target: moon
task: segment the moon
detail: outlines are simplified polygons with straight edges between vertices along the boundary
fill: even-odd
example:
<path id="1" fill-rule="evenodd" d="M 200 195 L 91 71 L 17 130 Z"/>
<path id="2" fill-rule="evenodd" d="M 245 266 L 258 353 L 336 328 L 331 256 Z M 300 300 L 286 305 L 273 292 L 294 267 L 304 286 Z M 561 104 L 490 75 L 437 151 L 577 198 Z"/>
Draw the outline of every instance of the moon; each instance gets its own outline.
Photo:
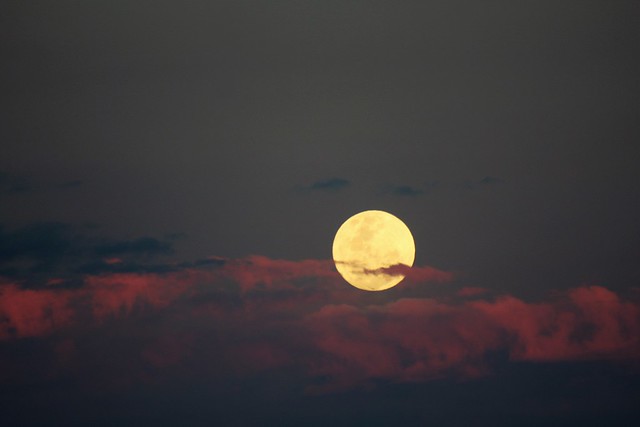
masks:
<path id="1" fill-rule="evenodd" d="M 370 291 L 380 291 L 388 289 L 400 283 L 405 276 L 396 272 L 392 274 L 385 273 L 384 269 L 401 264 L 412 267 L 415 257 L 415 245 L 413 237 L 408 227 L 397 217 L 389 213 L 378 210 L 367 210 L 354 215 L 345 221 L 337 231 L 333 242 L 332 253 L 336 268 L 342 277 L 350 284 L 358 289 Z"/>

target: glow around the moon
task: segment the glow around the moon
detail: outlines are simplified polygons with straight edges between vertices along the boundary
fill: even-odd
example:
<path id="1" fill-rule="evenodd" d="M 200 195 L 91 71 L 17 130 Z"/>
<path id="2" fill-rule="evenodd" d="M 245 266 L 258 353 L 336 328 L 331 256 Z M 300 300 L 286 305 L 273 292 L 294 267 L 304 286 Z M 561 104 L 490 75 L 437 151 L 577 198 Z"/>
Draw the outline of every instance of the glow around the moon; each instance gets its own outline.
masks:
<path id="1" fill-rule="evenodd" d="M 335 264 L 338 271 L 347 282 L 360 289 L 371 291 L 379 291 L 388 289 L 398 284 L 405 277 L 401 274 L 389 274 L 383 270 L 401 264 L 412 267 L 415 256 L 415 246 L 412 234 L 409 229 L 400 219 L 386 212 L 377 210 L 370 210 L 361 212 L 351 217 L 341 225 L 334 238 L 332 251 Z"/>

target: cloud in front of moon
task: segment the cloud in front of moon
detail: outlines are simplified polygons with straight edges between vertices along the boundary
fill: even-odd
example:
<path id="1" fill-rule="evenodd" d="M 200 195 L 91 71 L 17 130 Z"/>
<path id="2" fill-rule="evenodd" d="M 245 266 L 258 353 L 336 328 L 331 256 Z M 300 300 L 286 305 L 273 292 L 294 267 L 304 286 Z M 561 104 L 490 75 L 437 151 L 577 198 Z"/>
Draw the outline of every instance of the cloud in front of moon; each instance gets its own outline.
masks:
<path id="1" fill-rule="evenodd" d="M 400 219 L 389 213 L 378 210 L 367 210 L 359 213 L 351 217 L 341 225 L 335 236 L 332 249 L 333 257 L 337 270 L 348 283 L 357 288 L 369 291 L 379 291 L 388 289 L 400 283 L 405 276 L 394 267 L 399 266 L 412 267 L 415 257 L 415 246 L 413 237 L 409 229 Z"/>

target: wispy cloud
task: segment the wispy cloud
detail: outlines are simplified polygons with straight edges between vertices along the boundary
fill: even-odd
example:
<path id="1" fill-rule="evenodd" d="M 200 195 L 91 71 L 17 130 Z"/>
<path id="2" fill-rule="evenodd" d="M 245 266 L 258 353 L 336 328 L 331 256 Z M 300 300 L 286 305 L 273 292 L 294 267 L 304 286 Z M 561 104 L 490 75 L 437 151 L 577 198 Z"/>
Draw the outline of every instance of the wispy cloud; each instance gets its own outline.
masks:
<path id="1" fill-rule="evenodd" d="M 0 171 L 0 194 L 15 194 L 26 193 L 34 190 L 34 185 L 30 180 L 25 177 L 15 175 Z"/>
<path id="2" fill-rule="evenodd" d="M 429 266 L 419 267 L 421 266 L 410 267 L 404 264 L 396 264 L 394 265 L 373 270 L 364 269 L 364 273 L 367 274 L 399 276 L 404 276 L 408 281 L 415 282 L 431 282 L 442 283 L 451 281 L 453 278 L 453 274 L 449 272 L 443 271 Z"/>
<path id="3" fill-rule="evenodd" d="M 351 182 L 344 178 L 335 177 L 324 180 L 317 181 L 304 188 L 312 191 L 334 191 L 341 190 L 351 185 Z"/>
<path id="4" fill-rule="evenodd" d="M 408 185 L 400 185 L 402 186 L 397 186 L 395 187 L 391 190 L 392 194 L 399 196 L 418 196 L 424 194 L 425 190 L 418 189 Z"/>
<path id="5" fill-rule="evenodd" d="M 380 191 L 380 194 L 390 195 L 402 197 L 418 197 L 429 193 L 440 186 L 440 182 L 436 180 L 433 180 L 422 183 L 421 185 L 399 184 L 389 184 L 383 185 Z"/>
<path id="6" fill-rule="evenodd" d="M 58 222 L 37 222 L 20 228 L 9 230 L 0 226 L 0 275 L 16 280 L 27 280 L 36 284 L 44 278 L 56 274 L 62 277 L 72 278 L 78 275 L 105 272 L 166 271 L 167 265 L 157 264 L 157 258 L 172 254 L 174 241 L 170 238 L 162 239 L 146 236 L 130 239 L 115 239 L 98 236 L 86 227 L 80 227 Z M 112 263 L 107 260 L 119 257 L 120 262 Z"/>
<path id="7" fill-rule="evenodd" d="M 56 190 L 69 190 L 81 186 L 84 182 L 78 179 L 70 180 L 58 183 L 54 181 L 40 182 L 32 177 L 0 171 L 0 195 L 23 195 L 45 191 Z"/>

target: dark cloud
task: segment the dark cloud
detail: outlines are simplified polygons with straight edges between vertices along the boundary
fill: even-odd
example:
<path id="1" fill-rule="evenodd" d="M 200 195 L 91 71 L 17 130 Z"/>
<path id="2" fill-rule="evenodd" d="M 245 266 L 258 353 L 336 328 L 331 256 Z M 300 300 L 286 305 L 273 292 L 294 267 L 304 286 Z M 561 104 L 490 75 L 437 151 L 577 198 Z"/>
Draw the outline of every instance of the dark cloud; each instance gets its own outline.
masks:
<path id="1" fill-rule="evenodd" d="M 404 276 L 407 281 L 420 283 L 425 282 L 435 282 L 439 283 L 450 282 L 453 278 L 453 274 L 449 272 L 439 270 L 435 268 L 427 266 L 423 267 L 416 266 L 412 267 L 402 264 L 397 264 L 391 266 L 374 270 L 364 270 L 364 274 L 378 274 L 396 276 Z"/>
<path id="2" fill-rule="evenodd" d="M 343 189 L 347 187 L 351 184 L 349 180 L 342 178 L 335 177 L 329 179 L 315 182 L 306 188 L 310 190 L 329 191 L 334 191 Z"/>
<path id="3" fill-rule="evenodd" d="M 172 243 L 167 241 L 161 241 L 155 238 L 149 237 L 143 237 L 138 239 L 113 242 L 107 242 L 96 245 L 93 249 L 98 256 L 117 256 L 125 254 L 132 254 L 165 255 L 173 253 Z"/>
<path id="4" fill-rule="evenodd" d="M 76 274 L 85 275 L 128 273 L 163 273 L 178 272 L 183 270 L 195 268 L 218 267 L 222 266 L 229 261 L 219 257 L 210 257 L 193 261 L 167 262 L 162 263 L 153 261 L 149 262 L 144 262 L 133 259 L 124 259 L 117 257 L 97 259 L 78 266 L 75 271 Z"/>
<path id="5" fill-rule="evenodd" d="M 418 196 L 424 194 L 424 190 L 418 189 L 411 186 L 406 185 L 402 185 L 396 187 L 391 190 L 392 194 L 400 196 Z"/>
<path id="6" fill-rule="evenodd" d="M 56 222 L 45 222 L 28 225 L 13 231 L 6 231 L 0 225 L 0 262 L 17 258 L 26 257 L 40 260 L 44 260 L 62 257 L 73 249 L 72 227 L 70 225 Z"/>
<path id="7" fill-rule="evenodd" d="M 183 268 L 179 265 L 171 264 L 162 264 L 144 263 L 128 261 L 125 262 L 120 260 L 107 259 L 105 260 L 98 260 L 80 265 L 75 270 L 76 274 L 84 275 L 88 274 L 91 275 L 107 273 L 163 273 L 177 271 Z"/>
<path id="8" fill-rule="evenodd" d="M 38 180 L 25 176 L 11 174 L 0 171 L 0 194 L 31 194 L 46 191 L 65 190 L 79 187 L 84 184 L 84 181 L 76 179 L 77 180 L 70 180 L 57 184 L 55 181 L 51 182 L 38 182 Z"/>
<path id="9" fill-rule="evenodd" d="M 105 272 L 142 272 L 167 271 L 178 268 L 174 265 L 156 263 L 155 258 L 173 254 L 173 239 L 162 240 L 152 237 L 143 237 L 127 240 L 119 240 L 97 236 L 90 228 L 55 222 L 33 223 L 14 230 L 6 230 L 0 226 L 0 275 L 37 284 L 46 276 L 57 275 L 70 279 L 78 275 Z"/>
<path id="10" fill-rule="evenodd" d="M 35 188 L 33 184 L 30 180 L 25 177 L 13 175 L 0 171 L 0 194 L 15 194 L 28 193 L 34 190 Z"/>
<path id="11" fill-rule="evenodd" d="M 201 259 L 196 260 L 192 262 L 183 262 L 178 265 L 182 268 L 194 267 L 213 266 L 220 266 L 225 264 L 228 260 L 224 258 L 212 256 L 212 257 Z"/>

